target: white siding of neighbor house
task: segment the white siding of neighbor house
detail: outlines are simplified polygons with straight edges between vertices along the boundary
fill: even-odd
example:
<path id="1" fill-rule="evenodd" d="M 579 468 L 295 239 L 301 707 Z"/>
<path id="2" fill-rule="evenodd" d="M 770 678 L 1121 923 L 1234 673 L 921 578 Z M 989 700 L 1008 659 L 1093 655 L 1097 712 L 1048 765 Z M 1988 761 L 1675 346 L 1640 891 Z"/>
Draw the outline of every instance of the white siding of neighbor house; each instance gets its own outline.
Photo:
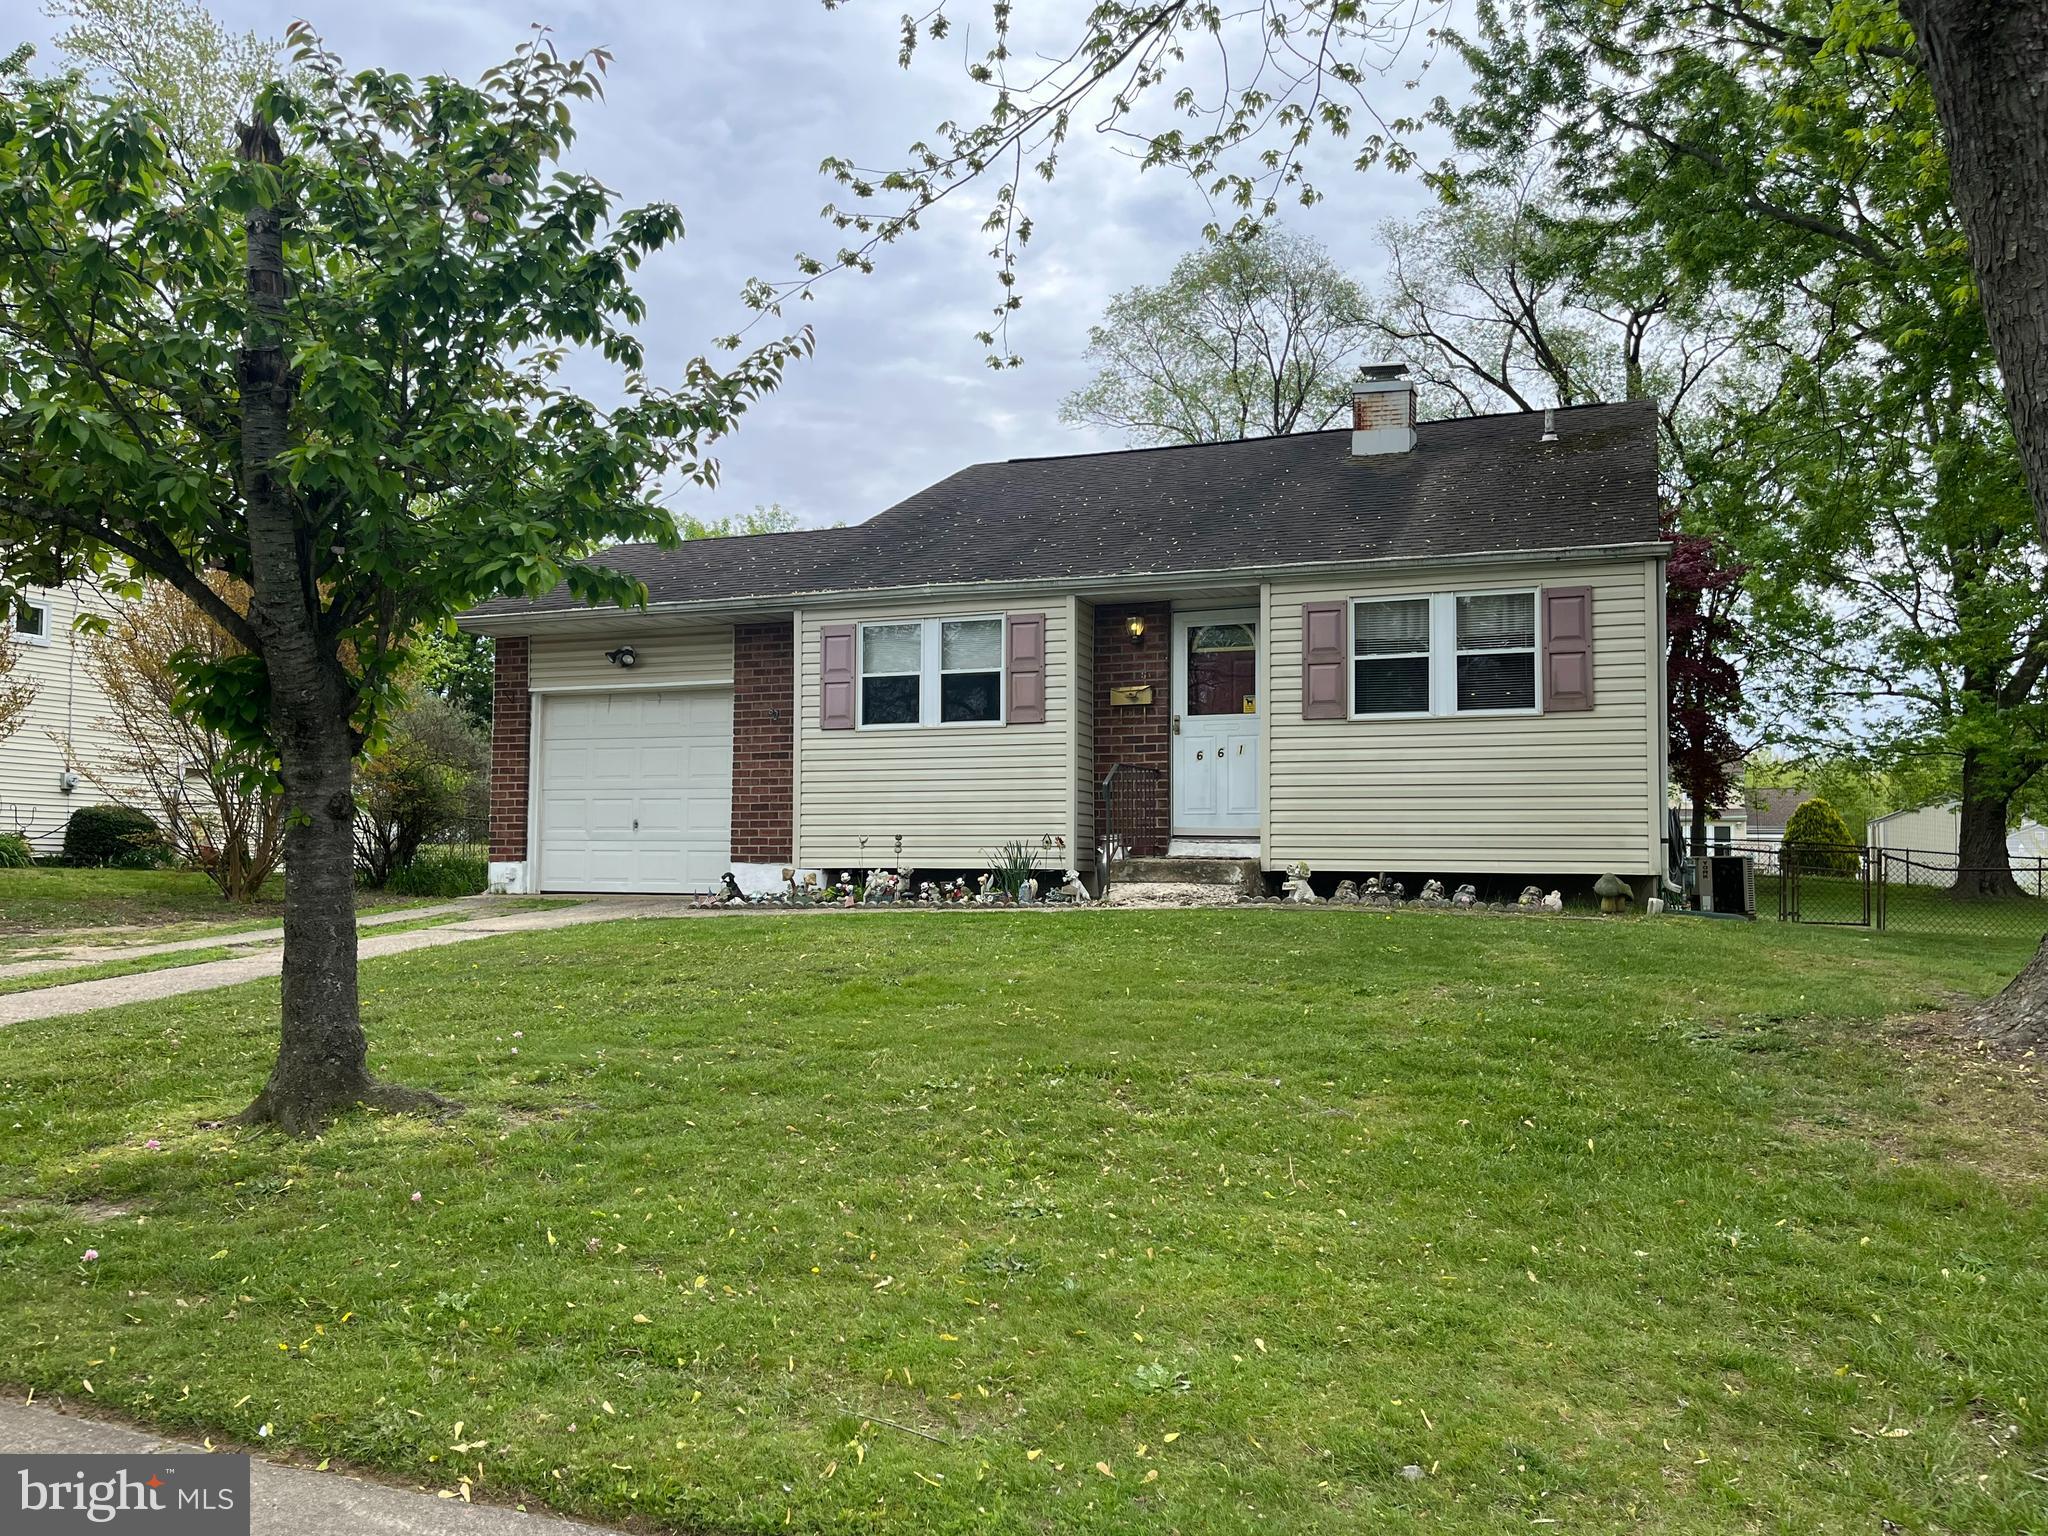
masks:
<path id="1" fill-rule="evenodd" d="M 798 863 L 835 872 L 862 862 L 861 838 L 866 838 L 865 862 L 876 867 L 893 861 L 896 836 L 903 836 L 903 862 L 921 869 L 986 868 L 989 851 L 1013 839 L 1036 845 L 1045 833 L 1065 837 L 1071 856 L 1075 837 L 1076 769 L 1072 759 L 1075 606 L 1061 594 L 1040 599 L 953 597 L 884 602 L 830 601 L 801 610 L 797 635 L 799 781 L 797 791 Z M 1046 619 L 1046 718 L 1041 725 L 954 725 L 872 730 L 823 730 L 820 725 L 820 633 L 831 624 L 1040 612 Z M 1066 855 L 1045 855 L 1048 869 Z"/>
<path id="2" fill-rule="evenodd" d="M 1959 805 L 1955 802 L 1945 802 L 1890 813 L 1870 820 L 1867 836 L 1872 846 L 1892 850 L 1933 853 L 1954 856 L 1958 852 L 1960 840 Z"/>
<path id="3" fill-rule="evenodd" d="M 79 612 L 111 612 L 111 602 L 89 587 L 75 584 L 55 589 L 30 589 L 26 596 L 48 608 L 47 645 L 17 638 L 15 678 L 31 681 L 37 692 L 19 729 L 0 744 L 0 832 L 24 832 L 39 853 L 57 853 L 68 816 L 81 805 L 105 803 L 110 795 L 86 781 L 67 796 L 60 790 L 60 777 L 67 767 L 67 748 L 79 768 L 114 779 L 111 765 L 122 749 L 118 736 L 106 723 L 110 711 L 105 696 L 86 666 L 90 638 L 72 632 Z M 0 619 L 11 627 L 11 612 Z"/>
<path id="4" fill-rule="evenodd" d="M 1073 829 L 1069 837 L 1069 867 L 1082 872 L 1093 871 L 1098 783 L 1093 758 L 1095 718 L 1094 679 L 1094 605 L 1078 598 L 1072 602 L 1071 624 L 1073 665 L 1071 752 L 1075 770 L 1075 797 Z"/>
<path id="5" fill-rule="evenodd" d="M 1300 860 L 1327 871 L 1646 875 L 1660 868 L 1663 809 L 1661 565 L 1652 559 L 1533 563 L 1272 582 L 1265 597 L 1270 663 L 1264 863 L 1273 870 Z M 1595 706 L 1590 712 L 1408 720 L 1304 720 L 1301 705 L 1303 604 L 1380 596 L 1581 585 L 1593 588 Z"/>
<path id="6" fill-rule="evenodd" d="M 694 686 L 730 686 L 733 679 L 733 638 L 730 626 L 720 625 L 675 632 L 651 632 L 623 623 L 619 631 L 571 638 L 532 639 L 529 656 L 529 686 L 532 691 Z M 622 669 L 607 659 L 606 653 L 622 644 L 632 644 L 639 660 L 632 669 Z"/>

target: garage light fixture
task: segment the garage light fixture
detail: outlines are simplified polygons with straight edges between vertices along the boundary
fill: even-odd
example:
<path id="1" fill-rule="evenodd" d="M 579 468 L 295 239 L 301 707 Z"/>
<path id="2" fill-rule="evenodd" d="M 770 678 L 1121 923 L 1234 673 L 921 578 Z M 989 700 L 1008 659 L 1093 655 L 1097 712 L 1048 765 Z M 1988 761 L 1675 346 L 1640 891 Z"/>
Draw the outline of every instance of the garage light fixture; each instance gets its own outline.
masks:
<path id="1" fill-rule="evenodd" d="M 623 645 L 606 653 L 606 658 L 615 665 L 623 669 L 630 669 L 637 665 L 637 654 L 635 648 L 629 645 Z"/>

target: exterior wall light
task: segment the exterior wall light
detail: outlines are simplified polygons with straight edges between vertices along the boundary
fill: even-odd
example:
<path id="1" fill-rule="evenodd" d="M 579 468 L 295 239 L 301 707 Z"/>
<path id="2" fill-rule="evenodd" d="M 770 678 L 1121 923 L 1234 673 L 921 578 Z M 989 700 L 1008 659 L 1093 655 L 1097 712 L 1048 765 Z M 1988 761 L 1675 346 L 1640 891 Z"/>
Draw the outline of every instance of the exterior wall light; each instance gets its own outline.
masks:
<path id="1" fill-rule="evenodd" d="M 637 665 L 637 652 L 631 645 L 623 645 L 605 653 L 608 661 L 623 669 L 630 669 Z"/>
<path id="2" fill-rule="evenodd" d="M 1127 631 L 1134 645 L 1141 644 L 1146 627 L 1146 623 L 1143 615 L 1132 613 L 1127 620 Z"/>

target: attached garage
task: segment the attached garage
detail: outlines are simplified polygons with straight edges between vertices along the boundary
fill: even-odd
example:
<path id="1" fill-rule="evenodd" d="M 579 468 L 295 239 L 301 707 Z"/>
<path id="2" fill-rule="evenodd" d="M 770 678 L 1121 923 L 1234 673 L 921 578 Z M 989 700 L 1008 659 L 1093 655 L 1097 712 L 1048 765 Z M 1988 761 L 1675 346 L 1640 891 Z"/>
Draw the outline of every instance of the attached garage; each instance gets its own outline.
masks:
<path id="1" fill-rule="evenodd" d="M 730 861 L 733 701 L 730 688 L 644 689 L 549 694 L 538 700 L 538 743 L 535 758 L 539 889 L 566 892 L 688 893 L 715 890 Z"/>

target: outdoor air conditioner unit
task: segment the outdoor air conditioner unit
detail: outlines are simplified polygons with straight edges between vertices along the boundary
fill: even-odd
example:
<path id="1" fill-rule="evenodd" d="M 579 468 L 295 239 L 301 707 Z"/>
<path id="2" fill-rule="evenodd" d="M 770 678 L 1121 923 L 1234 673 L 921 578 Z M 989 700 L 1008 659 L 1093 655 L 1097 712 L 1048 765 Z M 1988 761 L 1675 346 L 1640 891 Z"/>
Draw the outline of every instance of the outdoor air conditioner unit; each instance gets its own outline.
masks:
<path id="1" fill-rule="evenodd" d="M 1701 910 L 1753 918 L 1756 914 L 1754 859 L 1746 855 L 1710 854 L 1700 860 L 1699 894 Z"/>

